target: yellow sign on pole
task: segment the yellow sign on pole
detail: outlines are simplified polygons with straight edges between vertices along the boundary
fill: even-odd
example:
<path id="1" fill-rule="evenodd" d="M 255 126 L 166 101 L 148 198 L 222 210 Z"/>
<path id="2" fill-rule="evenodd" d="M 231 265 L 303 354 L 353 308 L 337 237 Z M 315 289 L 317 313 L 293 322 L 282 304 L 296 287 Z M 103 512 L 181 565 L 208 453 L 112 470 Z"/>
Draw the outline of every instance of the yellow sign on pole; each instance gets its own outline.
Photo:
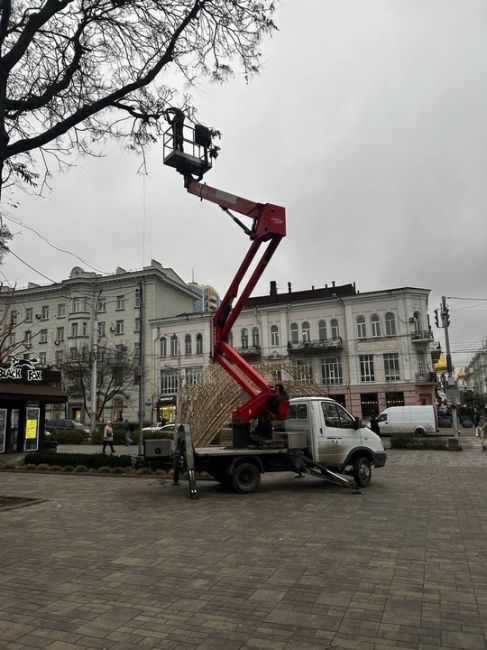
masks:
<path id="1" fill-rule="evenodd" d="M 26 422 L 26 440 L 29 439 L 33 439 L 35 440 L 37 436 L 37 420 L 33 419 L 28 419 Z"/>

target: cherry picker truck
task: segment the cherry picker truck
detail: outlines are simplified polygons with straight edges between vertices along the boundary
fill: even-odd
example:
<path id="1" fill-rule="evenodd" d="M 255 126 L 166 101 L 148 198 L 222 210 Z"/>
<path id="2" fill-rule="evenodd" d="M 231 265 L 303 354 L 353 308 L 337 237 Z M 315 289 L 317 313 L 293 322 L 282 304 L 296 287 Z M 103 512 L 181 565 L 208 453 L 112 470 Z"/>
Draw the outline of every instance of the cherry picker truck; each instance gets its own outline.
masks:
<path id="1" fill-rule="evenodd" d="M 197 124 L 195 128 L 185 127 L 185 132 L 191 131 L 191 137 L 185 138 L 178 132 L 177 139 L 173 128 L 165 132 L 163 141 L 164 163 L 174 168 L 183 176 L 185 190 L 203 200 L 213 202 L 229 215 L 251 240 L 250 247 L 212 319 L 212 357 L 237 383 L 249 398 L 232 413 L 233 447 L 218 447 L 194 448 L 189 427 L 178 424 L 176 450 L 171 440 L 147 440 L 144 444 L 144 460 L 152 467 L 168 466 L 169 462 L 174 462 L 176 484 L 180 469 L 187 472 L 190 498 L 197 498 L 198 494 L 194 472 L 206 471 L 224 485 L 240 493 L 249 493 L 258 490 L 262 472 L 289 471 L 301 475 L 307 473 L 338 485 L 358 489 L 354 481 L 331 470 L 313 458 L 311 432 L 284 435 L 281 441 L 269 440 L 267 435 L 257 441 L 251 434 L 251 421 L 258 422 L 256 433 L 260 429 L 268 435 L 270 419 L 285 421 L 289 414 L 289 400 L 282 384 L 272 385 L 229 344 L 229 334 L 242 309 L 286 232 L 286 217 L 284 207 L 269 203 L 255 202 L 200 183 L 204 175 L 211 167 L 217 149 L 212 147 L 212 130 Z M 235 212 L 251 220 L 250 228 L 232 213 Z M 240 287 L 254 260 L 255 266 L 242 289 Z"/>

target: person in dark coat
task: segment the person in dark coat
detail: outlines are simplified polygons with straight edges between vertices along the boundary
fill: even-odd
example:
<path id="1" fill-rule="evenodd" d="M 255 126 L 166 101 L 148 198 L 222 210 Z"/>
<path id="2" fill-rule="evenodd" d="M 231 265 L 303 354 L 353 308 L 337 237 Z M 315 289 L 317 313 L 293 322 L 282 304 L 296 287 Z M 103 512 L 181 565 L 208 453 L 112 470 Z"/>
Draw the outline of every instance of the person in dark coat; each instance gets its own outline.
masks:
<path id="1" fill-rule="evenodd" d="M 180 109 L 175 107 L 169 107 L 165 112 L 165 116 L 168 122 L 172 125 L 173 133 L 173 145 L 175 151 L 183 151 L 183 145 L 184 137 L 183 128 L 184 124 L 185 116 L 184 112 Z"/>
<path id="2" fill-rule="evenodd" d="M 380 436 L 380 427 L 376 416 L 371 416 L 370 419 L 370 429 L 375 433 Z"/>

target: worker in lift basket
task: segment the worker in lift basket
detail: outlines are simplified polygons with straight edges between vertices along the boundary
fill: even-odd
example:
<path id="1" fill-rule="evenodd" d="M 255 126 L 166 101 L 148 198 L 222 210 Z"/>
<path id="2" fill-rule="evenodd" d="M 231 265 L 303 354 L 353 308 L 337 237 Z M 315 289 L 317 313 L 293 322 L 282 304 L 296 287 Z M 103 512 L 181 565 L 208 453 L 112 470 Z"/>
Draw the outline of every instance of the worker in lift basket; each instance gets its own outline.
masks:
<path id="1" fill-rule="evenodd" d="M 174 150 L 183 152 L 183 147 L 184 135 L 183 130 L 185 115 L 181 109 L 174 107 L 170 107 L 163 113 L 168 122 L 172 125 L 173 135 L 173 142 Z"/>

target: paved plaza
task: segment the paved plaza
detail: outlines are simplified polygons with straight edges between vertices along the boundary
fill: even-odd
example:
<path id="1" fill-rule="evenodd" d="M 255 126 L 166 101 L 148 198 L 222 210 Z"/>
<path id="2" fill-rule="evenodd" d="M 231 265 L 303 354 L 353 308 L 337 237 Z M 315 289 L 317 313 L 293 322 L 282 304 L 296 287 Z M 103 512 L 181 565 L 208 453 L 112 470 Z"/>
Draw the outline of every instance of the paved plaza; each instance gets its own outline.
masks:
<path id="1" fill-rule="evenodd" d="M 373 484 L 359 496 L 311 478 L 299 480 L 287 475 L 266 475 L 260 492 L 246 497 L 228 493 L 216 483 L 199 481 L 200 500 L 188 500 L 186 483 L 177 488 L 154 477 L 95 476 L 34 473 L 0 473 L 0 495 L 42 498 L 34 505 L 0 511 L 0 650 L 32 649 L 69 650 L 80 648 L 131 650 L 140 648 L 220 650 L 260 648 L 276 650 L 371 649 L 483 649 L 487 647 L 487 456 L 469 438 L 462 452 L 389 451 L 387 467 L 375 472 Z"/>

